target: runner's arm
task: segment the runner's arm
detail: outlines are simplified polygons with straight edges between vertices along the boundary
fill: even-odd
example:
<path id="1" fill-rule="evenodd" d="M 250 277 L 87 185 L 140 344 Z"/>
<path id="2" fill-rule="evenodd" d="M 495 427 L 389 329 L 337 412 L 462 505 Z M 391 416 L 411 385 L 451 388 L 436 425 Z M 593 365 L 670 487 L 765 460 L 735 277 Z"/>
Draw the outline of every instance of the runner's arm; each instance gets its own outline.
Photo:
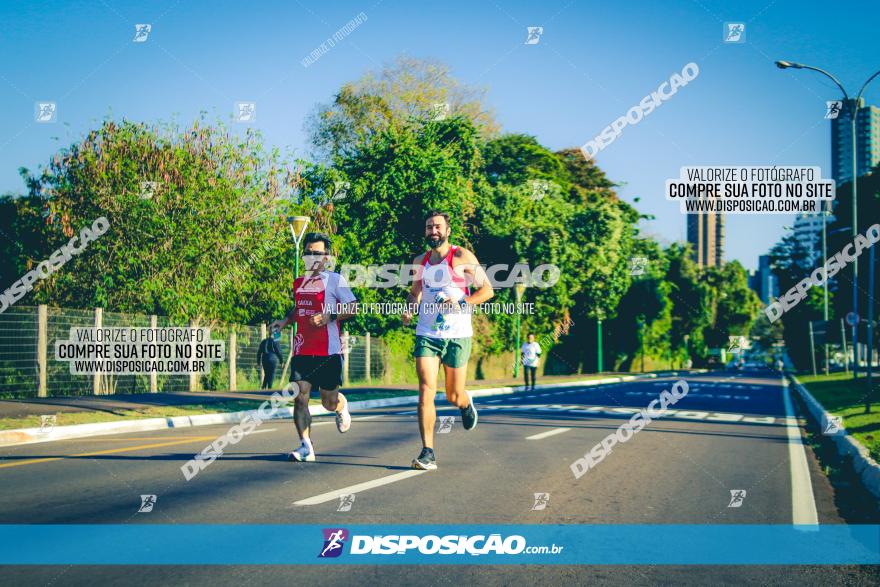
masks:
<path id="1" fill-rule="evenodd" d="M 406 300 L 406 304 L 418 304 L 420 301 L 422 290 L 422 285 L 420 271 L 414 279 L 409 293 Z M 402 315 L 403 324 L 408 325 L 412 319 L 413 315 L 412 313 L 404 311 Z M 424 255 L 419 255 L 412 261 L 415 266 L 420 268 L 424 259 Z"/>
<path id="2" fill-rule="evenodd" d="M 343 276 L 339 275 L 333 283 L 333 298 L 335 298 L 336 304 L 335 308 L 341 308 L 356 307 L 357 299 L 351 289 L 347 281 Z M 312 323 L 317 326 L 324 326 L 330 323 L 334 315 L 330 312 L 321 313 L 313 315 L 311 319 Z M 335 322 L 341 322 L 356 315 L 356 312 L 342 312 L 335 315 Z"/>
<path id="3" fill-rule="evenodd" d="M 465 302 L 472 305 L 480 304 L 494 297 L 494 290 L 485 272 L 474 254 L 466 249 L 459 247 L 456 252 L 456 257 L 459 261 L 458 265 L 462 268 L 468 282 L 473 284 L 477 289 L 472 293 L 464 298 Z"/>
<path id="4" fill-rule="evenodd" d="M 282 329 L 294 322 L 295 318 L 294 317 L 296 308 L 294 307 L 284 319 L 277 320 L 270 325 L 270 330 L 276 327 Z"/>

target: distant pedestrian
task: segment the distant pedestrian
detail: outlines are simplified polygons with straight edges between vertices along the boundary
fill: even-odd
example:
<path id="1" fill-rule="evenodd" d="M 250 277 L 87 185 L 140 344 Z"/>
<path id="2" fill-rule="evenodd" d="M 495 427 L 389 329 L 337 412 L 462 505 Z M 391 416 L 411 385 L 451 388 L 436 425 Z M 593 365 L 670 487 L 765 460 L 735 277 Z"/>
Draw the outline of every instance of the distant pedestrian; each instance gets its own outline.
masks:
<path id="1" fill-rule="evenodd" d="M 535 390 L 536 374 L 539 362 L 539 357 L 542 352 L 540 345 L 535 340 L 535 335 L 530 333 L 527 338 L 528 342 L 523 344 L 521 348 L 521 356 L 524 369 L 525 385 L 526 389 Z M 529 382 L 531 376 L 531 388 Z"/>
<path id="2" fill-rule="evenodd" d="M 274 375 L 279 363 L 283 359 L 278 341 L 280 338 L 280 330 L 274 328 L 272 335 L 261 341 L 257 353 L 257 362 L 263 367 L 264 375 L 261 385 L 261 389 L 271 389 L 273 386 Z"/>

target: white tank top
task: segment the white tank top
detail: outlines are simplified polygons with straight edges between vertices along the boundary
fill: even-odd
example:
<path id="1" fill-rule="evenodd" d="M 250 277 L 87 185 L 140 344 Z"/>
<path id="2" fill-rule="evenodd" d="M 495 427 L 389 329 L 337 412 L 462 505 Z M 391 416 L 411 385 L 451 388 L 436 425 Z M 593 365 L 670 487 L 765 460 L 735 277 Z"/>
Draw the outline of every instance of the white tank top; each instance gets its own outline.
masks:
<path id="1" fill-rule="evenodd" d="M 442 261 L 435 265 L 429 265 L 430 253 L 426 254 L 422 263 L 422 289 L 416 335 L 443 339 L 471 337 L 473 335 L 470 312 L 463 312 L 458 305 L 459 300 L 470 293 L 463 278 L 452 272 L 453 257 L 458 247 L 452 245 L 448 254 Z M 447 303 L 444 312 L 434 300 L 440 292 L 444 293 L 451 303 Z"/>

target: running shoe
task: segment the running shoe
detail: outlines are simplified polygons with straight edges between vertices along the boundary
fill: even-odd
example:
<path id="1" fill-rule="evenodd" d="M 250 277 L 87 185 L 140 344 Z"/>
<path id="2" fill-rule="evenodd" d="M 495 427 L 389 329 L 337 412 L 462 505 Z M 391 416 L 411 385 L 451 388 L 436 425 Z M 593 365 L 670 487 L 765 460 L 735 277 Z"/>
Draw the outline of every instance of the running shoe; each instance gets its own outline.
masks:
<path id="1" fill-rule="evenodd" d="M 433 470 L 437 469 L 436 459 L 432 448 L 424 447 L 421 452 L 418 458 L 413 460 L 412 465 L 412 469 Z"/>
<path id="2" fill-rule="evenodd" d="M 469 392 L 466 391 L 470 404 L 465 408 L 460 408 L 460 410 L 463 426 L 465 430 L 471 430 L 476 427 L 478 420 L 478 415 Z"/>
<path id="3" fill-rule="evenodd" d="M 351 418 L 348 407 L 348 401 L 346 400 L 344 409 L 340 412 L 335 412 L 336 424 L 337 428 L 340 433 L 346 433 L 350 429 L 351 425 Z"/>
<path id="4" fill-rule="evenodd" d="M 303 441 L 300 447 L 289 453 L 288 458 L 298 462 L 312 462 L 316 461 L 313 447 Z"/>

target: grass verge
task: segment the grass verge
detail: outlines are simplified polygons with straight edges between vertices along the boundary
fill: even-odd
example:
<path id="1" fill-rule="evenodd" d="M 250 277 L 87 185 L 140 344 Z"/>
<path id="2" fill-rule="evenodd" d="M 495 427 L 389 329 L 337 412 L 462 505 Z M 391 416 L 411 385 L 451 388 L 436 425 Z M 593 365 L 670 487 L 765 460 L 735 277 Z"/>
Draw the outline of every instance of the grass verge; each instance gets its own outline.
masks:
<path id="1" fill-rule="evenodd" d="M 864 376 L 855 382 L 849 373 L 834 373 L 828 375 L 808 376 L 799 376 L 798 379 L 823 406 L 828 412 L 842 417 L 844 426 L 851 435 L 868 449 L 873 459 L 880 462 L 880 401 L 878 385 L 874 385 L 871 412 L 866 414 L 864 405 L 868 387 Z"/>

